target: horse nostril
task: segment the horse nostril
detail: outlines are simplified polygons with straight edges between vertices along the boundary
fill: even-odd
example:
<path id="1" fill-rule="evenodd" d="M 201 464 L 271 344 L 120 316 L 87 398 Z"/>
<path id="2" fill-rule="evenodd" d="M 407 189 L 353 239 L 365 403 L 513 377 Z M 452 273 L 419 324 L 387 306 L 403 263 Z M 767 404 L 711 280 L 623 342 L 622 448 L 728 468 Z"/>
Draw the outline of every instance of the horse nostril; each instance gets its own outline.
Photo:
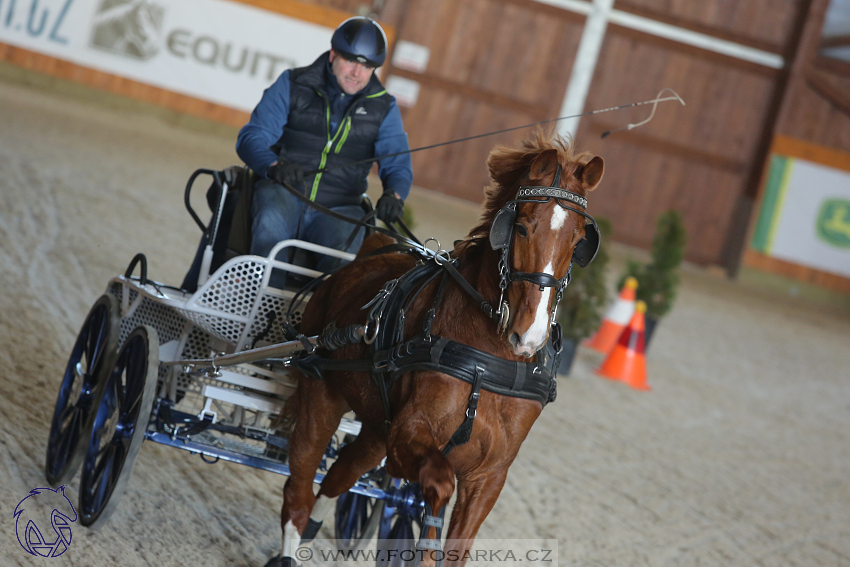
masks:
<path id="1" fill-rule="evenodd" d="M 509 338 L 511 345 L 515 348 L 519 345 L 520 341 L 520 337 L 518 333 L 514 332 Z"/>

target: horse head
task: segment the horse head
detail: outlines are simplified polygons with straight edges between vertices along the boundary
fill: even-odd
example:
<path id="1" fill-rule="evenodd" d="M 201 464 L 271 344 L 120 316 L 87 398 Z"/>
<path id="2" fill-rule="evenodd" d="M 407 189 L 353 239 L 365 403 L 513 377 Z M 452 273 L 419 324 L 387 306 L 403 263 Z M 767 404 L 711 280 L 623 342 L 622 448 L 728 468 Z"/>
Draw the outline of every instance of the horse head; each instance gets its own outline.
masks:
<path id="1" fill-rule="evenodd" d="M 507 311 L 504 320 L 505 338 L 515 355 L 530 357 L 545 344 L 561 292 L 569 281 L 571 266 L 574 262 L 584 267 L 595 255 L 599 242 L 599 234 L 594 221 L 586 212 L 586 194 L 597 186 L 603 175 L 603 159 L 585 154 L 574 155 L 567 143 L 557 140 L 540 147 L 536 153 L 525 152 L 526 162 L 531 161 L 519 176 L 507 176 L 498 168 L 505 165 L 505 160 L 491 158 L 488 162 L 494 181 L 504 189 L 508 189 L 499 181 L 511 180 L 511 188 L 498 203 L 500 207 L 493 217 L 490 233 L 490 245 L 501 254 L 499 268 L 502 297 L 500 309 Z M 537 143 L 545 141 L 538 136 Z M 497 206 L 490 203 L 491 211 Z"/>

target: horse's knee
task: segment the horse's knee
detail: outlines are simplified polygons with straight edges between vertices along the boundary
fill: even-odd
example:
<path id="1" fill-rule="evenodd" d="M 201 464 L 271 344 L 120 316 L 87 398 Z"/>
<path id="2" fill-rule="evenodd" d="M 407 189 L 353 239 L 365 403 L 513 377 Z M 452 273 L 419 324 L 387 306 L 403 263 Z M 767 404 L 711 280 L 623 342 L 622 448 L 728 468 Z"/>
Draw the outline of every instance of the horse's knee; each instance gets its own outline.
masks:
<path id="1" fill-rule="evenodd" d="M 433 450 L 423 461 L 419 470 L 419 481 L 424 498 L 430 503 L 435 511 L 446 505 L 455 489 L 455 476 L 453 468 L 446 457 L 439 450 Z"/>

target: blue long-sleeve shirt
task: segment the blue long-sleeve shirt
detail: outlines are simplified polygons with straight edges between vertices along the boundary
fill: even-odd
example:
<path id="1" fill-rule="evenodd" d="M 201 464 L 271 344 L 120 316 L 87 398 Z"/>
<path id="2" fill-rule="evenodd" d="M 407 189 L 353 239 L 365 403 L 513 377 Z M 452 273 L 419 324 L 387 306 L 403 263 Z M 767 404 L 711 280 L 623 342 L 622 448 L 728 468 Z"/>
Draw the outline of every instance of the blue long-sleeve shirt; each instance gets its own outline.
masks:
<path id="1" fill-rule="evenodd" d="M 261 100 L 252 112 L 249 122 L 240 131 L 237 139 L 236 150 L 238 155 L 252 170 L 261 175 L 266 175 L 267 168 L 278 159 L 271 148 L 279 139 L 288 120 L 290 96 L 290 70 L 281 74 L 275 82 L 265 90 Z M 408 151 L 409 145 L 398 106 L 393 98 L 388 112 L 380 126 L 374 147 L 375 157 Z M 391 190 L 404 199 L 408 197 L 412 180 L 412 167 L 409 153 L 401 155 L 379 159 L 379 176 L 385 191 Z M 345 95 L 332 77 L 328 86 L 333 101 L 330 121 L 331 131 L 335 131 L 353 95 Z"/>

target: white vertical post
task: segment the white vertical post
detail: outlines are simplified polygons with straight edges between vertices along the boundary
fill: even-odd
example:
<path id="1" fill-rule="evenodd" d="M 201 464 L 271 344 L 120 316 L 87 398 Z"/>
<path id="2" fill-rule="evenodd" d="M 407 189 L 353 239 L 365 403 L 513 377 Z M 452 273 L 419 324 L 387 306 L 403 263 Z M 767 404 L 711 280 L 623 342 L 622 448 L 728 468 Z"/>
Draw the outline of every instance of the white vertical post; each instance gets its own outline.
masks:
<path id="1" fill-rule="evenodd" d="M 593 5 L 588 15 L 582 35 L 559 116 L 567 116 L 579 114 L 583 112 L 590 85 L 613 6 L 615 0 L 593 0 Z M 580 122 L 579 117 L 560 121 L 558 131 L 563 136 L 575 136 Z"/>

